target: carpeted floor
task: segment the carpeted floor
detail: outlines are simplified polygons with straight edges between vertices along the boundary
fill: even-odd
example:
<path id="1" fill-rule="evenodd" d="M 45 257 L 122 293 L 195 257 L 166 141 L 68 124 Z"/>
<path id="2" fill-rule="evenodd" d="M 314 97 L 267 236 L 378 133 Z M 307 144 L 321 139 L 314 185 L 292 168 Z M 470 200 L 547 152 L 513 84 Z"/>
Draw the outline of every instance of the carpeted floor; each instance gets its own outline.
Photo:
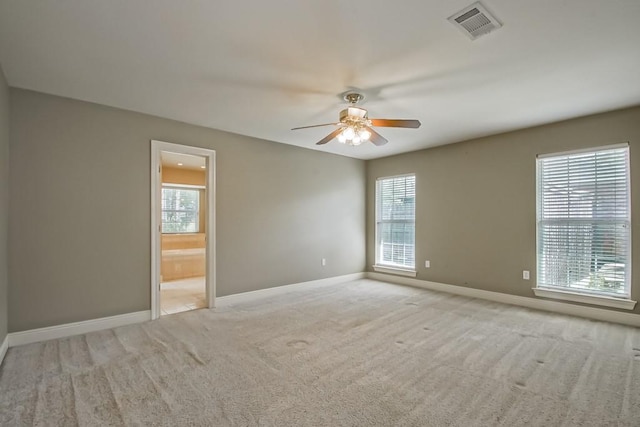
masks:
<path id="1" fill-rule="evenodd" d="M 261 297 L 219 299 L 219 308 L 163 316 L 161 320 L 10 349 L 0 371 L 0 426 L 23 425 L 159 425 L 392 426 L 484 426 L 501 425 L 574 426 L 640 426 L 640 329 L 530 310 L 507 305 L 366 280 L 334 285 L 299 287 Z"/>

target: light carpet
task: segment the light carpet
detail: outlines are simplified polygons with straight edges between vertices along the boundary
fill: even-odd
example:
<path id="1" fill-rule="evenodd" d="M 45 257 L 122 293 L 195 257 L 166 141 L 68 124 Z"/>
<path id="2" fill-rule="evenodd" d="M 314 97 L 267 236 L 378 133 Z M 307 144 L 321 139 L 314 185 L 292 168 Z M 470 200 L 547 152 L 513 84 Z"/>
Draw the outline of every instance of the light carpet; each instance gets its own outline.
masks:
<path id="1" fill-rule="evenodd" d="M 103 425 L 180 425 L 375 426 L 490 426 L 494 425 L 573 426 L 640 426 L 640 329 L 537 311 L 507 305 L 368 280 L 360 280 L 336 285 L 302 286 L 263 296 L 221 299 L 216 310 L 199 310 L 164 317 L 160 320 L 9 349 L 0 374 L 0 425 L 98 426 Z"/>

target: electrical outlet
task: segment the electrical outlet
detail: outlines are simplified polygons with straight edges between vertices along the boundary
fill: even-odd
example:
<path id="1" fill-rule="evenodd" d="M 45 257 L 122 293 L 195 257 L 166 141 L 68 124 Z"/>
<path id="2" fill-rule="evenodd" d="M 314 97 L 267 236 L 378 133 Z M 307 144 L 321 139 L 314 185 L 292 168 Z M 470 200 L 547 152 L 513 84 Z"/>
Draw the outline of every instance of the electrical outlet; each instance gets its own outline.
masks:
<path id="1" fill-rule="evenodd" d="M 425 262 L 425 268 L 430 268 L 430 262 L 431 261 L 427 260 Z"/>
<path id="2" fill-rule="evenodd" d="M 522 278 L 525 280 L 529 280 L 530 278 L 530 272 L 527 270 L 523 270 Z"/>
<path id="3" fill-rule="evenodd" d="M 324 258 L 321 259 L 321 264 L 322 266 L 326 266 L 326 259 Z"/>

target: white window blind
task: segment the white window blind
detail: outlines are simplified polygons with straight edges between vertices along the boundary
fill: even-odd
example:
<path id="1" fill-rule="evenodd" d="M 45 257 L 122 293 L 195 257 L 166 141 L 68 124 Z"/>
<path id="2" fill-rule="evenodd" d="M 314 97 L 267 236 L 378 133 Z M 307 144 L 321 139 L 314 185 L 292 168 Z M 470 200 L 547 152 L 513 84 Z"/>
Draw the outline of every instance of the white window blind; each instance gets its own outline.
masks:
<path id="1" fill-rule="evenodd" d="M 631 231 L 629 165 L 629 147 L 617 147 L 538 158 L 537 164 L 538 287 L 543 287 L 626 298 L 630 298 L 630 271 Z"/>
<path id="2" fill-rule="evenodd" d="M 200 190 L 176 187 L 162 187 L 162 233 L 195 233 L 199 231 L 199 206 Z"/>
<path id="3" fill-rule="evenodd" d="M 415 174 L 403 176 L 378 179 L 376 190 L 376 234 L 377 238 L 376 259 L 376 265 L 415 269 Z"/>

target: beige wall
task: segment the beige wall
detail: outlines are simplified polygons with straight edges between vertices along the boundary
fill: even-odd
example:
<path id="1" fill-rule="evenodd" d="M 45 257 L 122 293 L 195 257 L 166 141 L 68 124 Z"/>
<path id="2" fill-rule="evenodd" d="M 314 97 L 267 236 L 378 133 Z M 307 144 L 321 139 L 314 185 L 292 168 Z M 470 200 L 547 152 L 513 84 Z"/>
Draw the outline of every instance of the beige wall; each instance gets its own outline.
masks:
<path id="1" fill-rule="evenodd" d="M 166 166 L 162 166 L 162 182 L 165 183 L 184 184 L 189 185 L 199 185 L 206 186 L 206 174 L 204 170 L 179 169 L 174 167 Z"/>
<path id="2" fill-rule="evenodd" d="M 11 89 L 11 159 L 10 296 L 9 331 L 17 331 L 150 309 L 150 139 L 215 149 L 217 156 L 217 280 L 218 296 L 362 271 L 364 267 L 365 239 L 364 214 L 365 164 L 361 161 L 237 135 L 150 116 L 18 89 Z M 328 259 L 327 267 L 320 266 L 322 256 Z"/>
<path id="3" fill-rule="evenodd" d="M 9 206 L 9 141 L 10 137 L 9 128 L 9 91 L 1 66 L 0 68 L 0 345 L 4 340 L 7 334 L 8 314 L 8 230 Z"/>
<path id="4" fill-rule="evenodd" d="M 6 85 L 0 84 L 0 171 L 3 175 L 0 191 L 0 258 L 0 306 L 6 318 L 6 250 L 2 244 L 7 218 L 6 182 L 10 182 L 10 249 L 9 332 L 150 309 L 150 139 L 154 139 L 215 149 L 217 153 L 218 296 L 361 271 L 365 266 L 364 196 L 366 187 L 366 269 L 374 263 L 374 190 L 376 177 L 415 172 L 417 177 L 417 278 L 530 297 L 535 280 L 535 155 L 627 141 L 631 144 L 633 244 L 636 249 L 640 243 L 639 206 L 640 177 L 640 108 L 618 111 L 367 162 L 360 161 L 307 150 L 88 103 L 11 88 L 11 152 L 5 143 L 8 132 Z M 633 251 L 633 284 L 637 284 L 640 273 L 639 250 Z M 523 268 L 533 273 L 530 282 L 520 279 Z M 640 286 L 635 285 L 631 297 L 640 299 Z M 11 161 L 10 180 L 6 179 L 8 153 Z M 0 337 L 7 326 L 0 315 Z M 423 268 L 425 258 L 431 260 L 431 269 Z M 321 267 L 320 258 L 328 259 L 328 266 Z"/>
<path id="5" fill-rule="evenodd" d="M 536 155 L 624 142 L 630 142 L 633 240 L 632 299 L 640 300 L 640 163 L 640 107 L 572 120 L 371 161 L 367 162 L 367 268 L 370 272 L 375 259 L 375 219 L 374 215 L 375 181 L 378 177 L 409 173 L 416 173 L 416 255 L 417 279 L 432 281 L 529 297 L 534 297 L 531 288 L 536 284 Z M 531 281 L 522 280 L 522 270 L 531 270 Z M 431 260 L 431 269 L 424 268 L 424 260 Z M 639 305 L 634 313 L 640 313 Z"/>

